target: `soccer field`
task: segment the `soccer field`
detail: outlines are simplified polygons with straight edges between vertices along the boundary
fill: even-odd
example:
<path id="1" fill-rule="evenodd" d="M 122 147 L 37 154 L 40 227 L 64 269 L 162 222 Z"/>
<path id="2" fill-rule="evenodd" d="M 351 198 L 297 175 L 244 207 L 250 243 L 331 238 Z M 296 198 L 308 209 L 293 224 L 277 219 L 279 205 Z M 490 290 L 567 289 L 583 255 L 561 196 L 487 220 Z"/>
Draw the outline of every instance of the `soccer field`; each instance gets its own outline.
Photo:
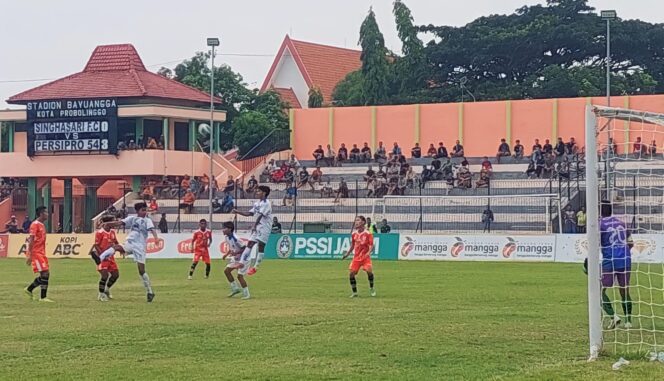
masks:
<path id="1" fill-rule="evenodd" d="M 253 300 L 227 299 L 228 289 L 220 261 L 213 262 L 212 279 L 204 280 L 200 265 L 192 281 L 187 280 L 188 260 L 150 260 L 147 267 L 157 294 L 154 304 L 147 304 L 134 264 L 127 260 L 119 260 L 122 276 L 113 290 L 114 300 L 104 304 L 96 300 L 98 277 L 90 260 L 53 260 L 49 296 L 57 302 L 50 306 L 28 300 L 21 291 L 33 276 L 23 260 L 0 260 L 0 379 L 99 379 L 142 380 L 165 379 L 317 380 L 433 380 L 444 379 L 557 380 L 664 379 L 664 364 L 637 361 L 617 372 L 611 371 L 614 355 L 588 365 L 586 279 L 579 265 L 507 263 L 375 262 L 377 298 L 369 298 L 365 274 L 358 276 L 360 298 L 350 300 L 345 261 L 265 261 L 258 275 L 248 278 Z"/>

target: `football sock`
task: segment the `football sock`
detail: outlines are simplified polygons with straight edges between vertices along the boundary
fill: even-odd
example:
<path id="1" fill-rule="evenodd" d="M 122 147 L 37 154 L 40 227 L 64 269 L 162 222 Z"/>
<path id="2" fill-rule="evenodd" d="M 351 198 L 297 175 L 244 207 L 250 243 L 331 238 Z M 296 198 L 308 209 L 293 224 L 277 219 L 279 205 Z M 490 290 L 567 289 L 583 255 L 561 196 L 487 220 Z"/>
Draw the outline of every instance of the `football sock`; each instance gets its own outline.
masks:
<path id="1" fill-rule="evenodd" d="M 193 276 L 194 271 L 197 265 L 197 262 L 192 262 L 190 269 L 189 276 Z"/>
<path id="2" fill-rule="evenodd" d="M 111 276 L 108 281 L 106 285 L 106 290 L 110 289 L 112 287 L 119 277 L 117 276 Z"/>
<path id="3" fill-rule="evenodd" d="M 355 293 L 357 292 L 356 279 L 354 275 L 351 275 L 350 278 L 350 283 L 352 290 L 353 293 Z"/>
<path id="4" fill-rule="evenodd" d="M 258 268 L 263 259 L 265 253 L 258 251 L 255 259 L 254 268 Z"/>
<path id="5" fill-rule="evenodd" d="M 148 293 L 153 294 L 153 292 L 148 274 L 147 273 L 143 273 L 141 277 L 142 279 L 143 284 L 146 289 Z"/>
<path id="6" fill-rule="evenodd" d="M 602 289 L 602 307 L 606 314 L 612 317 L 615 313 L 611 302 L 609 298 L 606 294 L 606 289 Z"/>
<path id="7" fill-rule="evenodd" d="M 632 303 L 631 299 L 629 295 L 626 295 L 622 300 L 622 306 L 624 314 L 626 315 L 627 321 L 631 321 L 632 307 Z"/>
<path id="8" fill-rule="evenodd" d="M 31 292 L 40 285 L 40 277 L 36 277 L 33 281 L 27 288 L 28 291 Z"/>
<path id="9" fill-rule="evenodd" d="M 373 288 L 374 286 L 374 274 L 369 272 L 368 277 L 370 288 Z"/>
<path id="10" fill-rule="evenodd" d="M 99 282 L 98 288 L 100 293 L 103 293 L 105 291 L 107 282 L 107 279 L 101 278 Z"/>
<path id="11" fill-rule="evenodd" d="M 210 273 L 211 267 L 211 265 L 210 264 L 206 264 L 205 274 L 207 274 L 204 276 L 208 277 Z"/>
<path id="12" fill-rule="evenodd" d="M 49 277 L 47 274 L 46 276 L 42 276 L 40 277 L 41 297 L 43 299 L 47 297 L 48 286 L 49 282 Z"/>
<path id="13" fill-rule="evenodd" d="M 239 289 L 239 288 L 236 282 L 234 281 L 230 281 L 229 283 L 231 291 L 235 292 L 235 291 Z"/>
<path id="14" fill-rule="evenodd" d="M 243 289 L 242 287 L 242 293 L 244 297 L 248 297 L 250 296 L 248 287 L 244 287 Z"/>

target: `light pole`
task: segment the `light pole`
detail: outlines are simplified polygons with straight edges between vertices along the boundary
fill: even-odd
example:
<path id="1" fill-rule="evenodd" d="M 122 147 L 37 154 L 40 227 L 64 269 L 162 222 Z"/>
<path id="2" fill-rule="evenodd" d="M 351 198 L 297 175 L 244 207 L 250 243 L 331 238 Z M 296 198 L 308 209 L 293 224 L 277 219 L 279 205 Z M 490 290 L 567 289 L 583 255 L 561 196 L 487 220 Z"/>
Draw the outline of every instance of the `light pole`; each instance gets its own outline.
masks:
<path id="1" fill-rule="evenodd" d="M 207 46 L 211 47 L 211 70 L 210 93 L 210 133 L 209 148 L 210 172 L 208 188 L 209 198 L 209 220 L 210 228 L 212 231 L 213 213 L 213 205 L 212 207 L 213 194 L 216 190 L 214 188 L 214 178 L 213 159 L 214 125 L 214 69 L 215 47 L 220 45 L 220 42 L 218 38 L 207 38 Z"/>
<path id="2" fill-rule="evenodd" d="M 603 10 L 600 14 L 602 19 L 606 21 L 606 89 L 607 107 L 611 107 L 611 62 L 610 39 L 610 22 L 617 18 L 617 12 L 614 10 Z M 617 153 L 613 151 L 613 146 L 611 130 L 611 126 L 607 126 L 607 142 L 606 169 L 605 167 L 606 175 L 606 196 L 609 201 L 611 201 L 611 194 L 610 189 L 611 179 L 610 172 L 611 170 L 610 155 Z"/>

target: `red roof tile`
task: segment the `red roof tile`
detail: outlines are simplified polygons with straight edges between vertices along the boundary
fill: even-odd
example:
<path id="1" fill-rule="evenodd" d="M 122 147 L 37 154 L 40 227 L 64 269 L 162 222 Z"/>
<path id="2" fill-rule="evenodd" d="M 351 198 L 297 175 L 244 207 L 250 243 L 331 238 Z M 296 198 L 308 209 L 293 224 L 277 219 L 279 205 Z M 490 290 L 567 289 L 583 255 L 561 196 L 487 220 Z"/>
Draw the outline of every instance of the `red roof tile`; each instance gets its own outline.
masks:
<path id="1" fill-rule="evenodd" d="M 12 96 L 6 102 L 11 103 L 24 103 L 28 101 L 60 98 L 65 99 L 101 97 L 136 97 L 163 98 L 207 103 L 211 100 L 209 94 L 178 82 L 147 71 L 139 55 L 131 44 L 99 46 L 94 50 L 83 71 L 48 83 Z M 221 101 L 216 97 L 217 102 Z"/>
<path id="2" fill-rule="evenodd" d="M 293 40 L 287 35 L 267 76 L 261 90 L 264 91 L 269 87 L 271 78 L 286 48 L 290 51 L 309 87 L 316 86 L 320 87 L 325 102 L 330 102 L 334 88 L 345 76 L 351 72 L 361 68 L 361 61 L 360 59 L 361 51 L 324 45 L 308 42 Z"/>
<path id="3" fill-rule="evenodd" d="M 302 107 L 294 92 L 292 88 L 273 88 L 271 89 L 277 92 L 283 101 L 288 104 L 290 108 L 302 108 Z"/>

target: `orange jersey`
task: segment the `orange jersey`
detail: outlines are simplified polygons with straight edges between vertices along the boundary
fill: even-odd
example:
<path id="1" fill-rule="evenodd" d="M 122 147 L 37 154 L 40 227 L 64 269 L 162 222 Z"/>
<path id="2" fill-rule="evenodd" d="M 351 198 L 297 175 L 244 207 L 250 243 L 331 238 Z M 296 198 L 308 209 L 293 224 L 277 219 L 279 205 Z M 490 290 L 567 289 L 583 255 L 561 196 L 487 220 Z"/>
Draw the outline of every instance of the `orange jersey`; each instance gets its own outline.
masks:
<path id="1" fill-rule="evenodd" d="M 212 239 L 212 234 L 210 230 L 203 231 L 199 230 L 194 233 L 192 243 L 193 243 L 195 252 L 208 253 L 208 241 Z"/>
<path id="2" fill-rule="evenodd" d="M 358 261 L 370 258 L 370 250 L 373 245 L 373 235 L 369 231 L 365 230 L 361 232 L 354 232 L 352 235 L 352 241 L 354 248 L 354 255 L 353 260 Z"/>
<path id="3" fill-rule="evenodd" d="M 32 252 L 30 253 L 33 257 L 38 256 L 46 256 L 46 230 L 44 224 L 36 220 L 30 224 L 29 233 L 33 240 L 32 247 Z"/>
<path id="4" fill-rule="evenodd" d="M 95 245 L 99 248 L 100 252 L 97 254 L 101 255 L 105 250 L 118 243 L 117 242 L 116 234 L 114 230 L 107 231 L 103 229 L 99 229 L 95 234 Z"/>

